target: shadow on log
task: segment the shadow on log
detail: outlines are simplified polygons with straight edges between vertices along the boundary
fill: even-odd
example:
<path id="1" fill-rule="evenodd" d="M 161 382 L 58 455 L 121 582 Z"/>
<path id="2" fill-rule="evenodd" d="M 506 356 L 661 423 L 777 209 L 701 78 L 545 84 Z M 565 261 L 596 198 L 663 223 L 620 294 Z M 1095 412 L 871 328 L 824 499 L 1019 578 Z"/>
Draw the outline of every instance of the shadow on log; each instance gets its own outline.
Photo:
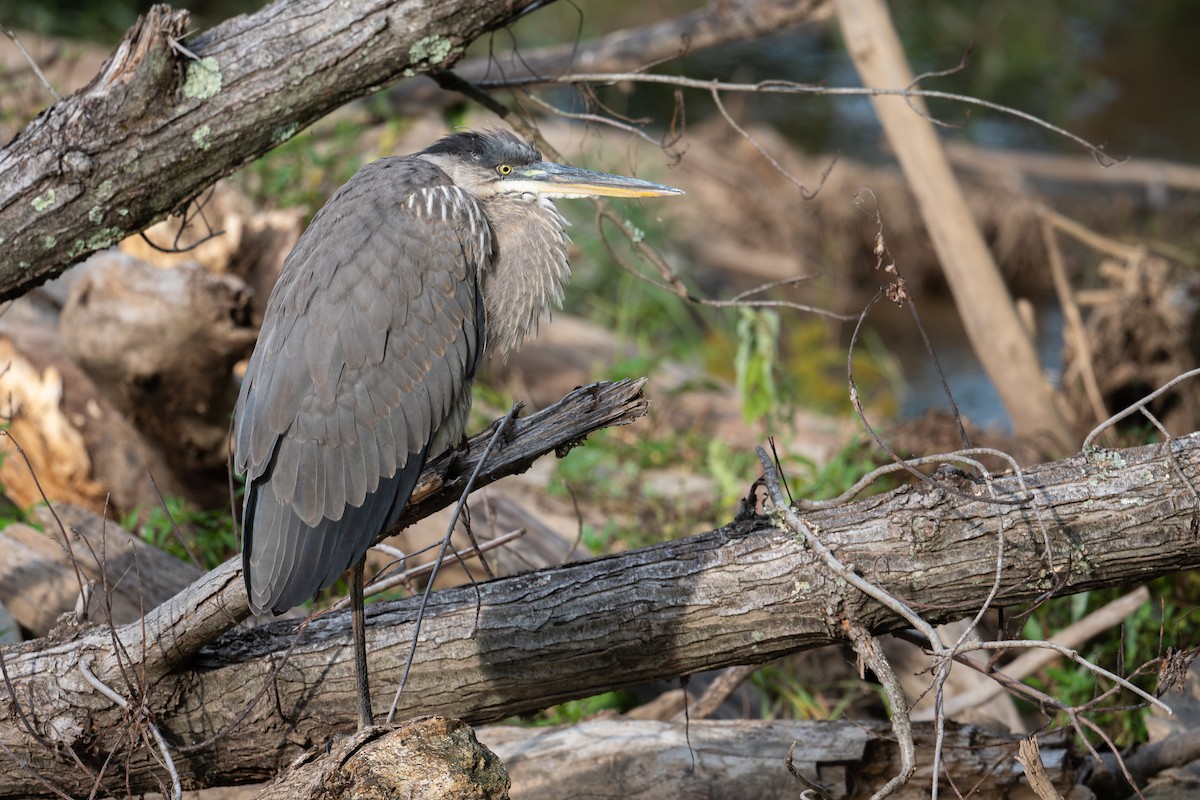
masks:
<path id="1" fill-rule="evenodd" d="M 815 554 L 769 517 L 747 515 L 718 530 L 594 560 L 434 593 L 427 609 L 408 685 L 397 710 L 400 718 L 433 712 L 480 723 L 613 689 L 733 664 L 760 663 L 804 649 L 840 642 L 847 620 L 878 634 L 908 626 L 905 621 L 826 571 Z M 145 748 L 126 749 L 125 715 L 80 678 L 80 665 L 90 661 L 117 692 L 142 696 L 171 740 L 183 746 L 226 732 L 204 749 L 177 754 L 176 765 L 188 786 L 262 780 L 355 721 L 353 664 L 347 613 L 321 615 L 298 628 L 292 621 L 228 633 L 198 653 L 196 649 L 246 616 L 246 597 L 235 561 L 214 571 L 140 622 L 116 630 L 125 656 L 142 659 L 136 670 L 112 662 L 113 633 L 102 631 L 2 648 L 16 693 L 0 696 L 0 744 L 38 772 L 80 792 L 91 784 L 78 766 L 36 743 L 18 719 L 15 696 L 38 734 L 102 760 L 116 750 L 126 785 L 153 791 L 162 768 Z M 935 624 L 975 613 L 994 588 L 999 537 L 1005 542 L 995 604 L 1006 605 L 1133 582 L 1200 566 L 1194 487 L 1200 477 L 1200 438 L 1193 436 L 1158 445 L 1083 454 L 982 485 L 952 471 L 939 473 L 940 484 L 917 486 L 804 515 L 826 544 L 880 587 L 925 610 L 925 620 Z M 420 605 L 420 598 L 374 604 L 368 610 L 371 668 L 382 713 L 404 669 Z M 469 454 L 430 465 L 442 486 L 442 504 L 472 467 Z M 0 797 L 45 795 L 45 787 L 23 771 L 0 774 Z M 624 385 L 582 388 L 569 398 L 585 406 Z M 517 423 L 517 442 L 565 427 Z M 500 472 L 515 470 L 506 448 L 498 455 Z M 990 498 L 1026 501 L 997 506 Z"/>

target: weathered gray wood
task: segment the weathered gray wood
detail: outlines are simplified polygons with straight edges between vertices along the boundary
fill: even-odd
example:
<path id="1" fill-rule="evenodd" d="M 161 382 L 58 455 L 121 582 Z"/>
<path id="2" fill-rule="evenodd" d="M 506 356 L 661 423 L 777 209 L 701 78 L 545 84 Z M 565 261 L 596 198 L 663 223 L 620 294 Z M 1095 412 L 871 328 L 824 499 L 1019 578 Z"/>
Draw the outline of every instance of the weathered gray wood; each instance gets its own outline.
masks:
<path id="1" fill-rule="evenodd" d="M 75 608 L 80 591 L 75 566 L 81 579 L 95 583 L 89 607 L 92 621 L 103 622 L 111 618 L 117 625 L 133 622 L 201 575 L 200 568 L 181 561 L 148 544 L 115 523 L 78 506 L 58 505 L 53 515 L 45 505 L 34 509 L 31 515 L 41 526 L 41 530 L 19 523 L 0 530 L 0 601 L 6 604 L 23 627 L 43 636 L 53 627 L 58 616 Z M 70 551 L 64 544 L 58 524 L 60 520 L 70 539 Z"/>
<path id="2" fill-rule="evenodd" d="M 410 800 L 508 800 L 509 779 L 500 760 L 477 740 L 472 728 L 457 720 L 435 717 L 409 721 L 396 729 L 371 728 L 339 741 L 327 751 L 314 750 L 282 772 L 255 796 L 255 800 L 390 800 L 395 797 Z"/>
<path id="3" fill-rule="evenodd" d="M 194 262 L 161 268 L 119 252 L 110 251 L 94 257 L 72 283 L 57 326 L 64 349 L 146 439 L 155 444 L 180 481 L 191 489 L 190 497 L 204 508 L 220 507 L 227 497 L 229 418 L 238 393 L 233 366 L 251 353 L 259 333 L 250 318 L 251 289 L 237 276 L 214 274 Z M 199 487 L 214 487 L 203 493 Z"/>
<path id="4" fill-rule="evenodd" d="M 38 115 L 0 154 L 0 300 L 18 296 L 96 250 L 105 248 L 181 206 L 219 178 L 282 143 L 333 109 L 399 78 L 451 67 L 471 41 L 513 19 L 536 0 L 367 0 L 352 3 L 295 0 L 276 3 L 184 38 L 189 27 L 188 12 L 154 5 L 127 34 L 91 84 Z"/>
<path id="5" fill-rule="evenodd" d="M 164 775 L 155 755 L 143 749 L 144 740 L 132 736 L 134 752 L 127 752 L 130 718 L 91 685 L 84 669 L 135 704 L 154 685 L 171 694 L 194 682 L 180 666 L 203 645 L 246 618 L 249 612 L 238 558 L 204 576 L 139 621 L 115 629 L 97 628 L 61 631 L 57 637 L 0 650 L 16 694 L 0 691 L 0 750 L 30 768 L 0 772 L 0 797 L 32 797 L 49 791 L 33 774 L 32 769 L 73 793 L 87 794 L 96 777 L 62 754 L 68 747 L 93 768 L 113 750 L 122 769 L 106 773 L 106 784 L 154 791 Z M 477 488 L 527 468 L 536 458 L 550 451 L 566 452 L 600 427 L 627 424 L 645 413 L 644 380 L 594 384 L 576 390 L 555 405 L 511 422 L 478 478 Z M 186 784 L 195 787 L 234 782 L 251 782 L 269 777 L 315 742 L 323 742 L 328 736 L 276 748 L 258 765 L 224 757 L 225 749 L 253 729 L 237 728 L 242 732 L 176 761 Z M 400 524 L 406 524 L 456 501 L 493 436 L 490 429 L 472 439 L 467 448 L 443 455 L 427 467 L 418 494 Z M 153 711 L 172 741 L 196 742 L 187 731 L 193 723 L 179 723 L 170 707 L 185 701 L 181 695 Z M 27 732 L 18 712 L 22 710 L 39 734 L 61 750 L 45 747 Z M 243 689 L 260 674 L 253 667 L 232 677 Z M 276 705 L 269 693 L 255 708 L 257 712 Z M 217 645 L 232 654 L 240 645 Z M 201 707 L 200 716 L 216 721 Z M 254 639 L 258 631 L 241 632 Z M 254 745 L 255 759 L 262 755 Z"/>
<path id="6" fill-rule="evenodd" d="M 579 796 L 578 787 L 585 786 L 592 800 L 692 800 L 740 800 L 744 798 L 800 798 L 802 787 L 788 771 L 784 759 L 794 742 L 793 765 L 804 777 L 824 786 L 832 798 L 866 797 L 899 771 L 899 754 L 889 725 L 871 721 L 810 722 L 781 720 L 693 721 L 689 724 L 606 718 L 549 728 L 483 726 L 476 731 L 479 740 L 503 760 L 512 781 L 512 800 L 565 800 Z M 986 775 L 977 792 L 990 800 L 1036 800 L 1037 796 L 1023 783 L 1023 770 L 1010 756 L 1020 737 L 993 734 L 977 727 L 950 724 L 945 732 L 944 771 L 961 787 L 972 787 Z M 932 724 L 921 724 L 913 730 L 920 764 L 917 773 L 891 800 L 926 800 L 930 793 L 935 732 Z M 1064 790 L 1072 784 L 1075 760 L 1061 742 L 1045 741 L 1041 753 L 1052 781 Z"/>
<path id="7" fill-rule="evenodd" d="M 731 664 L 763 662 L 798 650 L 838 641 L 844 620 L 855 619 L 877 633 L 904 626 L 894 615 L 828 576 L 794 537 L 763 518 L 748 518 L 711 532 L 614 556 L 436 593 L 428 611 L 399 717 L 438 712 L 478 723 L 619 687 Z M 942 476 L 974 501 L 931 487 L 908 488 L 806 516 L 844 561 L 940 623 L 975 611 L 991 589 L 1000 529 L 1005 533 L 1005 565 L 997 603 L 1004 604 L 1134 582 L 1200 566 L 1200 535 L 1193 487 L 1200 476 L 1200 438 L 1192 436 L 1165 446 L 1099 451 L 1034 468 L 1025 475 L 1037 505 L 991 506 L 986 489 L 964 478 Z M 159 631 L 149 663 L 179 665 L 169 674 L 153 671 L 148 704 L 175 742 L 198 742 L 237 722 L 235 729 L 203 752 L 179 755 L 176 761 L 189 786 L 262 779 L 303 751 L 354 724 L 354 685 L 347 615 L 315 618 L 285 661 L 297 630 L 292 622 L 226 634 L 183 666 L 179 659 L 205 637 L 186 623 L 209 606 L 234 618 L 246 612 L 237 570 L 222 568 L 147 620 L 148 631 Z M 104 656 L 109 638 L 92 635 L 75 642 L 39 643 L 4 649 L 19 697 L 40 730 L 97 755 L 112 747 L 121 715 L 79 678 L 78 663 L 83 655 Z M 408 599 L 369 608 L 372 675 L 380 713 L 403 672 L 419 603 Z M 78 788 L 77 768 L 33 744 L 15 720 L 11 698 L 0 696 L 0 742 L 43 772 Z M 144 752 L 118 755 L 133 787 L 150 786 L 158 768 Z M 28 796 L 43 791 L 21 771 L 0 775 L 0 796 Z M 1001 478 L 992 487 L 1000 499 L 1022 495 L 1016 478 Z M 81 725 L 89 712 L 98 740 L 85 736 Z M 270 681 L 266 697 L 238 720 Z"/>

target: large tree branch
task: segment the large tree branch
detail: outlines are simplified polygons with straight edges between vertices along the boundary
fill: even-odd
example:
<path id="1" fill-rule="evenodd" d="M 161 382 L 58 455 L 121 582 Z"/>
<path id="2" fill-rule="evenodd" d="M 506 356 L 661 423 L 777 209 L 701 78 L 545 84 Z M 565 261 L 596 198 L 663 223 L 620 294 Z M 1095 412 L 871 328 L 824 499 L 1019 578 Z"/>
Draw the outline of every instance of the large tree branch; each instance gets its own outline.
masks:
<path id="1" fill-rule="evenodd" d="M 186 40 L 189 15 L 160 4 L 140 18 L 89 85 L 43 112 L 0 152 L 0 238 L 5 256 L 0 263 L 0 300 L 18 296 L 91 253 L 110 246 L 184 204 L 216 180 L 285 141 L 333 109 L 399 78 L 450 67 L 473 39 L 513 19 L 537 0 L 369 0 L 353 3 L 297 0 L 274 3 L 253 14 L 236 17 Z"/>
<path id="2" fill-rule="evenodd" d="M 454 71 L 459 77 L 473 83 L 486 79 L 507 78 L 517 80 L 542 76 L 559 76 L 573 71 L 600 72 L 625 72 L 732 42 L 751 40 L 777 33 L 800 24 L 829 18 L 832 11 L 829 0 L 713 0 L 700 10 L 638 28 L 615 31 L 590 41 L 549 46 L 464 60 Z M 432 81 L 407 81 L 387 91 L 388 105 L 394 112 L 407 113 L 452 101 L 461 101 L 461 95 L 448 92 Z"/>
<path id="3" fill-rule="evenodd" d="M 498 719 L 562 700 L 731 664 L 763 662 L 795 651 L 840 641 L 848 620 L 878 633 L 906 626 L 902 619 L 830 575 L 795 537 L 761 517 L 747 517 L 719 530 L 606 558 L 434 593 L 399 714 L 444 713 L 477 722 Z M 1121 451 L 1098 451 L 1035 468 L 1023 476 L 1032 501 L 998 506 L 989 497 L 1011 500 L 1027 496 L 1018 478 L 1000 478 L 988 489 L 965 478 L 940 475 L 956 492 L 922 485 L 804 516 L 843 563 L 938 623 L 971 614 L 985 601 L 995 579 L 998 538 L 1003 534 L 1005 559 L 995 604 L 1002 605 L 1133 582 L 1200 566 L 1200 540 L 1195 485 L 1200 474 L 1200 440 L 1193 438 Z M 354 720 L 352 655 L 345 613 L 312 620 L 297 640 L 294 622 L 229 633 L 150 685 L 147 702 L 175 743 L 198 742 L 239 721 L 234 731 L 201 752 L 177 754 L 176 765 L 190 786 L 259 779 Z M 121 715 L 76 676 L 81 653 L 101 653 L 108 639 L 92 636 L 75 642 L 33 643 L 5 651 L 18 698 L 41 733 L 97 757 L 115 748 Z M 418 600 L 379 603 L 369 609 L 371 669 L 380 707 L 400 680 L 418 613 Z M 11 697 L 0 704 L 0 744 L 63 785 L 78 787 L 76 767 L 37 745 L 17 724 Z M 130 786 L 151 789 L 156 765 L 145 750 L 127 754 Z M 0 795 L 34 795 L 45 790 L 20 771 L 0 776 Z M 203 607 L 209 586 L 197 585 L 178 600 L 182 607 Z M 84 735 L 83 722 L 90 719 L 94 738 Z"/>
<path id="4" fill-rule="evenodd" d="M 71 748 L 87 763 L 88 754 L 106 754 L 127 737 L 130 722 L 123 709 L 112 706 L 99 713 L 96 680 L 132 700 L 147 695 L 148 687 L 161 680 L 176 682 L 169 674 L 205 644 L 245 619 L 249 613 L 239 559 L 234 559 L 202 577 L 138 621 L 112 629 L 66 630 L 49 638 L 2 651 L 15 691 L 0 690 L 0 727 L 13 726 L 0 734 L 0 748 L 31 769 L 14 774 L 16 789 L 0 775 L 0 797 L 27 797 L 45 789 L 30 770 L 36 769 L 74 788 L 69 791 L 88 793 L 91 779 L 74 761 L 60 762 L 21 728 L 21 710 L 56 707 L 54 713 L 41 717 L 47 739 Z M 528 468 L 537 458 L 549 452 L 564 453 L 600 428 L 630 423 L 645 413 L 647 405 L 642 393 L 645 379 L 595 384 L 576 389 L 554 405 L 509 423 L 474 482 L 475 489 Z M 464 449 L 449 451 L 429 464 L 398 527 L 403 527 L 457 501 L 492 439 L 495 426 L 473 438 Z M 86 532 L 91 552 L 104 554 L 103 529 Z M 146 786 L 154 786 L 154 756 L 139 768 Z M 273 771 L 279 764 L 273 761 L 267 768 Z"/>

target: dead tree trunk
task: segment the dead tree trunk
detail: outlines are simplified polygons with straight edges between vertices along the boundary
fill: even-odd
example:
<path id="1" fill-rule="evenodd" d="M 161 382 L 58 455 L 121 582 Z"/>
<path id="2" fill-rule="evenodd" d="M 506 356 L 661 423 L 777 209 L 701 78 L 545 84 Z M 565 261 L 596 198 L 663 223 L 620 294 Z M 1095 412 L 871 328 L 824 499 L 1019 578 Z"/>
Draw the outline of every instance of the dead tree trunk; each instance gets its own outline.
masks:
<path id="1" fill-rule="evenodd" d="M 912 190 L 976 355 L 985 368 L 1012 419 L 1017 433 L 1029 437 L 1048 437 L 1056 446 L 1056 453 L 1069 452 L 1074 442 L 1053 388 L 1045 377 L 1033 343 L 1020 321 L 1010 295 L 948 164 L 932 123 L 907 105 L 908 98 L 875 96 L 870 99 Z M 838 0 L 835 4 L 848 50 L 866 87 L 891 90 L 909 87 L 915 81 L 883 0 Z M 911 102 L 919 108 L 919 97 Z"/>
<path id="2" fill-rule="evenodd" d="M 548 728 L 485 726 L 475 731 L 480 741 L 497 755 L 508 770 L 514 796 L 558 800 L 579 796 L 578 787 L 587 787 L 587 797 L 602 800 L 636 797 L 640 800 L 675 800 L 697 798 L 800 798 L 802 787 L 786 768 L 785 758 L 794 742 L 793 765 L 804 777 L 825 787 L 832 798 L 865 797 L 899 771 L 898 749 L 887 723 L 867 721 L 693 720 L 689 723 L 597 718 L 571 725 Z M 943 770 L 955 779 L 965 775 L 978 796 L 992 800 L 1032 798 L 1021 766 L 1010 757 L 1020 737 L 992 733 L 977 727 L 952 725 L 945 732 Z M 935 734 L 932 724 L 924 724 L 914 730 L 921 758 L 916 776 L 889 800 L 925 800 L 929 799 Z M 1073 783 L 1072 754 L 1058 736 L 1042 741 L 1042 755 L 1056 787 Z"/>
<path id="3" fill-rule="evenodd" d="M 795 536 L 769 518 L 747 515 L 722 529 L 614 556 L 438 592 L 426 613 L 411 674 L 398 715 L 447 714 L 473 722 L 492 720 L 616 688 L 733 664 L 764 662 L 795 651 L 839 641 L 848 621 L 881 633 L 905 626 L 896 615 L 829 574 Z M 1000 536 L 1004 546 L 996 605 L 1135 582 L 1200 566 L 1200 520 L 1194 487 L 1200 474 L 1200 439 L 1190 437 L 1170 443 L 1118 451 L 1094 451 L 983 485 L 953 473 L 939 473 L 937 485 L 922 485 L 803 516 L 844 563 L 856 565 L 859 574 L 940 622 L 971 614 L 981 606 L 996 580 Z M 236 565 L 230 563 L 168 603 L 161 619 L 147 619 L 148 645 L 123 628 L 127 655 L 158 668 L 108 669 L 104 680 L 121 695 L 140 697 L 172 743 L 185 746 L 230 729 L 208 747 L 176 753 L 175 763 L 187 787 L 262 780 L 308 748 L 354 724 L 354 681 L 347 615 L 320 616 L 298 631 L 293 622 L 229 633 L 196 652 L 223 613 L 231 624 L 245 614 L 245 599 Z M 112 637 L 103 631 L 67 641 L 29 643 L 3 650 L 15 692 L 0 699 L 0 746 L 66 791 L 84 791 L 91 781 L 77 763 L 62 755 L 70 746 L 84 764 L 98 765 L 113 751 L 132 790 L 153 789 L 161 768 L 144 747 L 127 748 L 126 716 L 93 688 L 80 666 L 112 660 Z M 386 688 L 398 686 L 415 628 L 419 601 L 405 600 L 371 606 L 369 651 L 379 710 L 387 704 Z M 0 796 L 37 796 L 48 791 L 25 770 L 0 774 Z M 40 746 L 18 717 L 18 704 L 34 731 L 58 749 Z M 187 621 L 207 609 L 209 622 L 199 629 Z"/>
<path id="4" fill-rule="evenodd" d="M 0 262 L 0 300 L 16 297 L 91 253 L 110 246 L 178 208 L 216 180 L 285 141 L 333 109 L 397 79 L 450 67 L 473 39 L 514 19 L 536 0 L 373 0 L 346 4 L 299 0 L 272 4 L 253 14 L 238 16 L 197 35 L 188 35 L 189 13 L 156 5 L 130 30 L 91 84 L 47 109 L 0 152 L 0 234 L 5 256 Z"/>

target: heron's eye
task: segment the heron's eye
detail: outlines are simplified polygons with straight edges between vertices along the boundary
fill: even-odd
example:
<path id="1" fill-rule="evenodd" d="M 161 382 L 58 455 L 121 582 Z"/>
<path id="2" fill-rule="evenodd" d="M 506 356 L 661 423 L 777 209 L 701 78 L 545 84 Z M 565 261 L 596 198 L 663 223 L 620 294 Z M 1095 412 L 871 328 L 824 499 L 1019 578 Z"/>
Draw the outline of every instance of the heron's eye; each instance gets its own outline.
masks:
<path id="1" fill-rule="evenodd" d="M 496 167 L 496 169 L 499 174 L 503 176 L 507 176 L 511 173 L 513 169 L 510 165 L 506 164 L 502 164 Z"/>

